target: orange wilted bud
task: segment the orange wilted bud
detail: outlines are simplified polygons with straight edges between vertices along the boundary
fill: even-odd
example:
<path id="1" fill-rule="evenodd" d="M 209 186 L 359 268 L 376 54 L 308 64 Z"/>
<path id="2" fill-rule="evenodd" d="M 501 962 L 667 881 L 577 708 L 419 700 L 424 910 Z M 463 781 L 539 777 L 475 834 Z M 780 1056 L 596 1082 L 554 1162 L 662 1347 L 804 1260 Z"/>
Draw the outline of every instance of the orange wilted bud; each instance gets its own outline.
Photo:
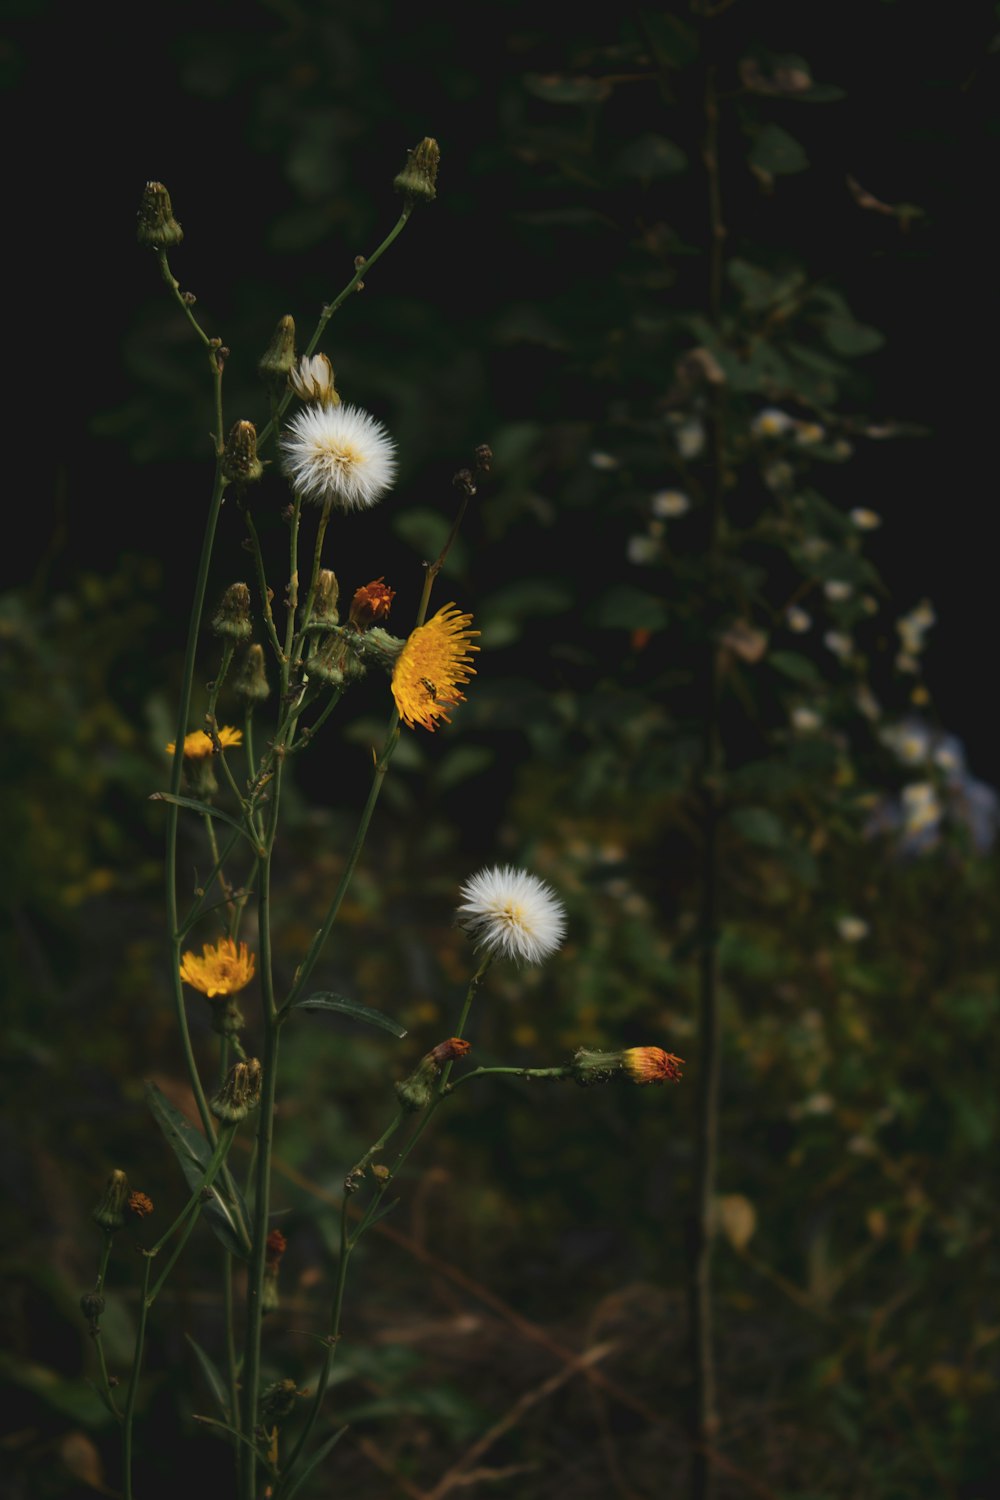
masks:
<path id="1" fill-rule="evenodd" d="M 153 1212 L 154 1205 L 149 1196 L 139 1191 L 133 1191 L 129 1196 L 127 1206 L 131 1213 L 138 1218 L 143 1218 Z"/>
<path id="2" fill-rule="evenodd" d="M 471 1049 L 471 1043 L 465 1039 L 453 1037 L 436 1045 L 426 1056 L 439 1066 L 444 1063 L 463 1057 L 468 1054 Z"/>
<path id="3" fill-rule="evenodd" d="M 370 626 L 384 622 L 388 617 L 395 591 L 385 585 L 383 578 L 379 578 L 358 589 L 353 596 L 349 617 L 350 624 L 359 629 L 365 630 Z"/>
<path id="4" fill-rule="evenodd" d="M 273 1229 L 266 1237 L 266 1264 L 276 1270 L 287 1247 L 287 1239 L 279 1229 Z"/>
<path id="5" fill-rule="evenodd" d="M 639 1084 L 657 1083 L 680 1080 L 683 1059 L 658 1047 L 637 1047 L 624 1050 L 621 1063 L 634 1081 Z"/>

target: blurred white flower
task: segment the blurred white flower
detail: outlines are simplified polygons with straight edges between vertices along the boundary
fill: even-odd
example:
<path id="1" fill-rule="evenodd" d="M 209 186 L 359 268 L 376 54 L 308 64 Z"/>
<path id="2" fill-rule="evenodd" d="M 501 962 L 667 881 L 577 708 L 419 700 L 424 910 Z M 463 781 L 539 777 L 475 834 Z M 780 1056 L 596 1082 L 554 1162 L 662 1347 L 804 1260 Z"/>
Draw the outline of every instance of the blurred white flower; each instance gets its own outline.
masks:
<path id="1" fill-rule="evenodd" d="M 936 622 L 936 614 L 930 601 L 925 599 L 906 615 L 902 616 L 896 623 L 896 630 L 899 635 L 903 655 L 910 657 L 917 657 L 923 652 L 926 643 L 925 636 Z"/>
<path id="2" fill-rule="evenodd" d="M 565 932 L 565 910 L 550 887 L 529 873 L 511 866 L 497 866 L 477 872 L 461 888 L 462 901 L 457 910 L 457 920 L 476 945 L 491 955 L 536 964 L 560 948 Z"/>
<path id="3" fill-rule="evenodd" d="M 859 530 L 868 531 L 876 529 L 882 525 L 882 518 L 876 511 L 862 507 L 857 507 L 850 511 L 850 519 Z"/>
<path id="4" fill-rule="evenodd" d="M 602 471 L 609 471 L 617 469 L 620 465 L 619 459 L 610 453 L 603 451 L 591 451 L 588 460 L 592 468 Z"/>
<path id="5" fill-rule="evenodd" d="M 807 733 L 816 731 L 822 727 L 823 720 L 820 714 L 809 707 L 800 705 L 792 709 L 791 716 L 791 722 L 796 730 Z"/>
<path id="6" fill-rule="evenodd" d="M 853 592 L 853 586 L 849 581 L 838 579 L 831 579 L 824 583 L 824 592 L 828 600 L 832 602 L 842 602 L 850 598 Z"/>
<path id="7" fill-rule="evenodd" d="M 843 633 L 834 631 L 829 631 L 824 634 L 823 643 L 830 651 L 842 661 L 848 660 L 853 649 L 853 641 L 849 636 Z"/>
<path id="8" fill-rule="evenodd" d="M 844 914 L 837 919 L 837 931 L 843 941 L 853 943 L 861 941 L 868 935 L 870 930 L 869 925 L 863 918 L 853 914 Z"/>
<path id="9" fill-rule="evenodd" d="M 281 439 L 282 466 L 298 496 L 319 504 L 334 503 L 344 510 L 368 508 L 376 503 L 395 480 L 395 444 L 381 424 L 359 408 L 349 405 L 309 404 L 292 417 Z"/>
<path id="10" fill-rule="evenodd" d="M 750 423 L 750 430 L 753 436 L 759 438 L 778 438 L 787 434 L 797 427 L 795 419 L 779 408 L 767 407 L 757 412 Z"/>
<path id="11" fill-rule="evenodd" d="M 934 826 L 940 821 L 942 810 L 934 785 L 930 782 L 910 783 L 902 789 L 903 821 L 905 834 L 912 836 Z"/>
<path id="12" fill-rule="evenodd" d="M 821 424 L 815 422 L 803 421 L 795 424 L 795 442 L 801 446 L 809 446 L 822 441 L 826 434 Z"/>
<path id="13" fill-rule="evenodd" d="M 698 417 L 692 416 L 683 419 L 674 426 L 673 436 L 679 455 L 686 460 L 692 460 L 698 457 L 704 449 L 706 440 L 705 426 Z"/>
<path id="14" fill-rule="evenodd" d="M 811 628 L 813 623 L 812 618 L 805 610 L 798 606 L 792 605 L 786 610 L 786 621 L 790 630 L 796 633 L 805 633 Z"/>
<path id="15" fill-rule="evenodd" d="M 626 552 L 628 560 L 635 565 L 646 565 L 655 561 L 659 555 L 659 546 L 655 539 L 646 535 L 636 534 L 628 538 Z"/>
<path id="16" fill-rule="evenodd" d="M 929 759 L 931 748 L 931 737 L 928 728 L 918 721 L 910 720 L 898 724 L 887 726 L 880 736 L 883 742 L 896 756 L 902 764 L 913 766 L 925 763 Z"/>
<path id="17" fill-rule="evenodd" d="M 654 516 L 666 518 L 675 518 L 686 514 L 691 508 L 691 501 L 685 493 L 676 489 L 666 489 L 655 493 L 651 499 L 651 508 Z"/>

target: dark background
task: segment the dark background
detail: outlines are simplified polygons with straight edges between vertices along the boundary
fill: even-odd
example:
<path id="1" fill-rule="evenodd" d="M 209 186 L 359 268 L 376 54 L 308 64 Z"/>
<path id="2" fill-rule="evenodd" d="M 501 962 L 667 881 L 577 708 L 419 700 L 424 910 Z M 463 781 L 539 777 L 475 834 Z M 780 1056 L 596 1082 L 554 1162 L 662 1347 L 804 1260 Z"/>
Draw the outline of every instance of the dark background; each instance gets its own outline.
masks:
<path id="1" fill-rule="evenodd" d="M 50 548 L 53 581 L 83 565 L 113 569 L 118 555 L 150 553 L 163 560 L 169 641 L 186 608 L 185 562 L 199 518 L 208 459 L 190 404 L 202 371 L 185 387 L 175 369 L 191 352 L 160 292 L 152 259 L 133 244 L 134 205 L 148 176 L 167 183 L 188 239 L 173 261 L 183 286 L 195 288 L 206 323 L 231 344 L 227 415 L 260 413 L 252 369 L 278 315 L 291 310 L 303 329 L 395 216 L 390 184 L 407 145 L 432 132 L 443 145 L 439 201 L 417 217 L 356 306 L 344 309 L 328 342 L 351 396 L 370 403 L 404 440 L 401 493 L 438 496 L 470 447 L 513 421 L 601 423 L 622 387 L 534 337 L 511 334 L 507 313 L 573 299 L 614 319 L 613 282 L 636 218 L 665 211 L 693 228 L 701 185 L 688 174 L 651 187 L 641 202 L 602 199 L 585 175 L 555 183 L 525 149 L 526 133 L 554 110 L 525 94 L 523 75 L 557 73 L 592 43 L 630 34 L 629 11 L 614 22 L 584 8 L 570 24 L 553 7 L 241 6 L 177 5 L 155 22 L 137 10 L 97 23 L 77 6 L 9 5 L 5 31 L 9 376 L 24 405 L 11 455 L 22 476 L 10 500 L 24 540 L 6 550 L 5 571 L 20 578 Z M 994 781 L 1000 774 L 990 695 L 981 673 L 993 632 L 992 510 L 996 319 L 996 241 L 990 214 L 998 148 L 993 6 L 977 3 L 950 10 L 880 2 L 840 5 L 735 4 L 720 28 L 723 52 L 736 56 L 748 37 L 808 57 L 815 77 L 845 89 L 843 101 L 806 111 L 810 171 L 781 180 L 769 199 L 734 162 L 724 187 L 727 218 L 772 243 L 792 242 L 814 275 L 834 277 L 859 317 L 886 333 L 884 349 L 863 361 L 871 415 L 918 423 L 926 437 L 871 447 L 850 474 L 855 499 L 887 516 L 874 553 L 901 611 L 927 593 L 940 614 L 928 660 L 942 721 L 967 741 L 975 771 Z M 620 88 L 602 116 L 595 150 L 604 153 L 637 129 L 659 128 L 696 151 L 699 128 L 691 99 L 664 111 L 647 84 Z M 848 172 L 878 197 L 925 210 L 909 231 L 854 206 L 843 184 Z M 610 222 L 572 235 L 533 219 L 547 208 L 594 205 Z M 148 363 L 174 337 L 184 352 L 151 392 Z M 422 387 L 399 434 L 403 396 L 391 376 L 405 370 Z M 666 298 L 696 291 L 697 276 Z M 567 559 L 581 538 L 561 538 Z"/>

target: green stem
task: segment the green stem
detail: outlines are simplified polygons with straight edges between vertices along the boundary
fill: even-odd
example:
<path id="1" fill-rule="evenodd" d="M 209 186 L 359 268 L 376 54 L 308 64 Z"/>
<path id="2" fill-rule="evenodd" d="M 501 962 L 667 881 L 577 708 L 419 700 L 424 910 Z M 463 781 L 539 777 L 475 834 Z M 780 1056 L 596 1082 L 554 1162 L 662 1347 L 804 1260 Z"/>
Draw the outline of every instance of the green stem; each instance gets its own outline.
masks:
<path id="1" fill-rule="evenodd" d="M 364 846 L 368 830 L 400 732 L 398 711 L 394 710 L 390 718 L 385 741 L 381 754 L 377 759 L 369 794 L 343 871 L 331 904 L 320 928 L 315 935 L 304 960 L 298 970 L 281 1013 L 286 1012 L 302 991 L 319 957 L 332 929 Z"/>
<path id="2" fill-rule="evenodd" d="M 142 1362 L 149 1305 L 147 1298 L 153 1258 L 146 1254 L 139 1306 L 139 1318 L 123 1421 L 123 1483 L 125 1500 L 133 1500 L 132 1469 L 133 1424 L 139 1377 Z"/>
<path id="3" fill-rule="evenodd" d="M 97 1354 L 105 1403 L 119 1422 L 122 1420 L 122 1414 L 117 1405 L 109 1377 L 103 1343 L 99 1318 L 93 1322 L 91 1332 Z M 101 1256 L 94 1291 L 98 1298 L 102 1296 L 112 1247 L 113 1235 L 104 1231 Z"/>
<path id="4" fill-rule="evenodd" d="M 323 309 L 311 339 L 304 352 L 304 357 L 312 356 L 331 317 L 355 290 L 363 279 L 400 234 L 412 212 L 412 205 L 407 202 L 396 223 L 382 242 L 356 270 L 354 275 L 334 300 Z M 278 404 L 276 413 L 258 435 L 258 453 L 270 438 L 291 399 L 292 393 L 287 391 Z"/>
<path id="5" fill-rule="evenodd" d="M 266 632 L 273 651 L 279 664 L 283 662 L 284 655 L 275 625 L 271 605 L 271 592 L 267 584 L 262 551 L 256 527 L 251 512 L 244 505 L 241 509 L 251 542 L 251 548 L 254 558 L 258 585 Z"/>
<path id="6" fill-rule="evenodd" d="M 151 1258 L 157 1256 L 167 1242 L 196 1209 L 200 1208 L 204 1189 L 210 1188 L 224 1162 L 230 1148 L 235 1131 L 235 1125 L 226 1125 L 220 1132 L 211 1156 L 205 1168 L 204 1174 L 192 1191 L 185 1205 L 172 1223 L 149 1250 L 143 1252 Z"/>
<path id="7" fill-rule="evenodd" d="M 255 1194 L 253 1209 L 253 1237 L 246 1306 L 246 1328 L 243 1367 L 243 1432 L 252 1442 L 257 1426 L 261 1347 L 262 1297 L 270 1204 L 270 1177 L 278 1056 L 279 1028 L 273 1017 L 265 1011 L 262 1067 L 263 1073 L 257 1146 Z M 256 1463 L 249 1459 L 242 1466 L 240 1494 L 243 1500 L 254 1500 L 256 1489 Z M 263 933 L 266 916 L 261 910 L 261 929 Z"/>
<path id="8" fill-rule="evenodd" d="M 210 560 L 226 484 L 221 472 L 217 471 L 207 519 L 190 618 L 188 638 L 183 669 L 170 786 L 171 795 L 179 796 L 183 769 L 183 746 L 189 722 L 197 648 L 206 594 Z M 206 1135 L 214 1141 L 214 1127 L 195 1059 L 187 1020 L 182 982 L 180 978 L 180 942 L 177 894 L 177 844 L 179 809 L 175 803 L 167 803 L 166 883 L 169 931 L 171 935 L 171 975 L 176 1016 L 189 1079 Z"/>
<path id="9" fill-rule="evenodd" d="M 304 729 L 297 745 L 293 746 L 293 753 L 297 753 L 307 746 L 315 736 L 337 705 L 343 694 L 343 686 L 338 686 L 332 690 L 329 699 L 313 724 Z"/>
<path id="10" fill-rule="evenodd" d="M 462 1085 L 476 1078 L 492 1075 L 509 1075 L 533 1079 L 562 1080 L 576 1076 L 572 1065 L 545 1068 L 517 1067 L 513 1066 L 481 1067 L 464 1074 L 451 1085 L 447 1091 L 451 1095 Z"/>
<path id="11" fill-rule="evenodd" d="M 322 509 L 317 529 L 310 583 L 299 626 L 294 654 L 298 656 L 302 649 L 302 645 L 310 623 L 321 565 L 322 551 L 326 532 L 332 511 L 332 503 L 327 500 Z"/>
<path id="12" fill-rule="evenodd" d="M 166 251 L 160 247 L 156 252 L 161 274 L 179 307 L 207 353 L 213 381 L 213 401 L 215 425 L 214 435 L 216 456 L 221 456 L 224 446 L 224 426 L 221 390 L 222 386 L 223 364 L 219 356 L 221 340 L 210 338 L 198 321 L 181 291 L 179 283 L 170 270 Z"/>

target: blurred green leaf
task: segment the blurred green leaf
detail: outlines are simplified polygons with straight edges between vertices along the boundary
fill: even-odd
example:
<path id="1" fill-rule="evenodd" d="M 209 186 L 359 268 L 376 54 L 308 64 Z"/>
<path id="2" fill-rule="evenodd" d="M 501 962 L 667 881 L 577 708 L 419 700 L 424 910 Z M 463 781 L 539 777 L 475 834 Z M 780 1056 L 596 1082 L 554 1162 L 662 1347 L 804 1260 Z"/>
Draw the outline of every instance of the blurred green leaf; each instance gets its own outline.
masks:
<path id="1" fill-rule="evenodd" d="M 454 519 L 425 508 L 417 507 L 400 512 L 393 521 L 393 527 L 397 534 L 418 552 L 425 561 L 432 562 L 438 557 L 448 538 Z M 463 575 L 468 569 L 468 554 L 460 535 L 452 545 L 442 570 L 443 574 Z"/>
<path id="2" fill-rule="evenodd" d="M 798 141 L 780 126 L 770 122 L 759 129 L 754 138 L 749 158 L 753 166 L 770 175 L 789 175 L 805 170 L 808 166 L 808 158 L 804 149 Z"/>
<path id="3" fill-rule="evenodd" d="M 788 838 L 787 830 L 776 814 L 765 808 L 752 806 L 733 809 L 730 815 L 732 825 L 741 836 L 749 842 L 763 848 L 775 850 L 784 846 Z"/>
<path id="4" fill-rule="evenodd" d="M 228 1392 L 219 1370 L 206 1352 L 189 1332 L 185 1336 L 196 1356 L 209 1389 L 223 1417 L 227 1419 L 230 1417 Z"/>
<path id="5" fill-rule="evenodd" d="M 524 80 L 526 89 L 536 97 L 550 103 L 563 104 L 577 104 L 601 102 L 609 96 L 611 87 L 602 80 L 581 76 L 546 75 L 528 74 Z"/>
<path id="6" fill-rule="evenodd" d="M 798 653 L 787 651 L 771 651 L 767 657 L 767 661 L 782 674 L 797 682 L 807 686 L 817 688 L 823 686 L 823 678 L 818 669 L 810 659 Z"/>
<path id="7" fill-rule="evenodd" d="M 212 1148 L 206 1139 L 166 1097 L 157 1085 L 147 1080 L 145 1086 L 146 1099 L 154 1116 L 177 1159 L 188 1185 L 192 1192 L 200 1185 L 212 1155 Z M 230 1253 L 242 1259 L 247 1259 L 250 1239 L 250 1221 L 245 1202 L 234 1182 L 235 1204 L 228 1199 L 217 1184 L 213 1183 L 209 1190 L 211 1196 L 204 1204 L 202 1211 L 216 1235 Z"/>
<path id="8" fill-rule="evenodd" d="M 668 618 L 666 606 L 661 599 L 630 585 L 620 585 L 611 589 L 599 600 L 594 613 L 596 622 L 601 627 L 611 629 L 640 629 L 657 630 L 664 627 Z"/>
<path id="9" fill-rule="evenodd" d="M 625 175 L 647 181 L 681 172 L 687 167 L 687 158 L 684 152 L 670 140 L 656 133 L 647 133 L 630 142 L 616 157 L 616 168 Z"/>

